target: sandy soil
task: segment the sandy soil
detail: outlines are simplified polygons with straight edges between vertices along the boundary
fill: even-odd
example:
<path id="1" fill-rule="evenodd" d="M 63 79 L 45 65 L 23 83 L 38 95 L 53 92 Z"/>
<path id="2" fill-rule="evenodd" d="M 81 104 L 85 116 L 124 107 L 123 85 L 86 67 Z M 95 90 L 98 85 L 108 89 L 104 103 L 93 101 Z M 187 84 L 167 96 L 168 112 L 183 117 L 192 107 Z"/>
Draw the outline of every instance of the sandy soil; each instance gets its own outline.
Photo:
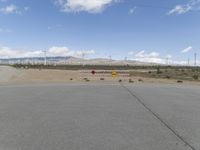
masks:
<path id="1" fill-rule="evenodd" d="M 58 83 L 69 83 L 84 82 L 88 82 L 109 83 L 118 83 L 120 79 L 123 82 L 129 83 L 129 79 L 131 79 L 136 83 L 152 83 L 173 84 L 177 84 L 177 80 L 161 79 L 146 78 L 136 77 L 129 77 L 128 74 L 122 74 L 117 77 L 113 78 L 111 74 L 107 73 L 108 74 L 100 74 L 92 75 L 90 71 L 85 71 L 81 70 L 79 71 L 59 70 L 49 70 L 29 69 L 17 69 L 10 67 L 4 66 L 0 66 L 0 84 L 13 84 L 44 83 L 53 83 L 57 82 Z M 199 82 L 195 82 L 183 81 L 185 82 L 181 84 L 191 84 L 200 85 L 200 83 Z M 105 80 L 100 80 L 102 78 Z M 143 81 L 138 81 L 140 79 Z M 86 80 L 88 79 L 89 81 Z"/>

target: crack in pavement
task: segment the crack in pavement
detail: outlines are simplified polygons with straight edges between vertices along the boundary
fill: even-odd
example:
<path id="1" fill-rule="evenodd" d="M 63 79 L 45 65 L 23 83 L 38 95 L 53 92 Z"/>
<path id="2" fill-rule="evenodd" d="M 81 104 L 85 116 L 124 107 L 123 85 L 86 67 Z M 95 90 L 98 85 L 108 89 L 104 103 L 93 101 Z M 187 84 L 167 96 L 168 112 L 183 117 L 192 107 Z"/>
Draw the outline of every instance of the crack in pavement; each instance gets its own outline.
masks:
<path id="1" fill-rule="evenodd" d="M 166 127 L 178 138 L 187 146 L 193 150 L 197 150 L 196 148 L 185 139 L 174 129 L 156 113 L 149 107 L 144 103 L 144 100 L 141 100 L 143 99 L 137 96 L 136 95 L 136 94 L 127 87 L 125 86 L 121 83 L 120 82 L 121 88 L 122 86 L 125 90 L 126 91 L 133 97 L 146 109 L 157 119 Z"/>

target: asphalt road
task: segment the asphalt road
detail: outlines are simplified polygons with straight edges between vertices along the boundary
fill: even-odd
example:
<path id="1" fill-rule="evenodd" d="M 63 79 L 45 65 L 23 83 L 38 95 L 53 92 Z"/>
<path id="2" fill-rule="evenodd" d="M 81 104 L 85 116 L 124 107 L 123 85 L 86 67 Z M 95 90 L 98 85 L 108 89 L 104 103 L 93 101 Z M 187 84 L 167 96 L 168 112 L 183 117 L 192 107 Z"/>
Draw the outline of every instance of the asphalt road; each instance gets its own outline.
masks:
<path id="1" fill-rule="evenodd" d="M 0 86 L 0 150 L 200 150 L 200 87 L 163 85 L 147 85 L 143 84 L 135 85 L 106 85 L 100 84 L 96 85 L 92 84 L 87 85 L 75 84 L 73 85 L 55 84 L 49 85 Z"/>

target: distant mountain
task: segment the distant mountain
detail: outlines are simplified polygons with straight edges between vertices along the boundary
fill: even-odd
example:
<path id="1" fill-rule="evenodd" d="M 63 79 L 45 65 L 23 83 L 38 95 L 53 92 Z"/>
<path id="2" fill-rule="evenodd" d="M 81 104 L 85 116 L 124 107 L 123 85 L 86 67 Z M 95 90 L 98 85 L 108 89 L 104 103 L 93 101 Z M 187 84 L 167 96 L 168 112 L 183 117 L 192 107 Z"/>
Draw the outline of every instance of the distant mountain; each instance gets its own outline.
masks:
<path id="1" fill-rule="evenodd" d="M 45 60 L 44 57 L 29 57 L 24 58 L 10 58 L 0 59 L 0 64 L 40 64 L 44 63 Z M 47 57 L 46 59 L 47 63 L 53 64 L 57 64 L 58 63 L 63 62 L 71 58 L 72 57 L 62 57 L 58 56 L 60 57 Z"/>
<path id="2" fill-rule="evenodd" d="M 77 65 L 113 65 L 155 65 L 155 63 L 150 63 L 140 62 L 132 60 L 113 60 L 104 58 L 86 59 L 79 58 L 68 56 L 70 57 L 47 57 L 46 60 L 47 64 L 52 64 L 50 65 L 56 64 L 60 64 Z M 35 57 L 31 58 L 14 58 L 0 59 L 0 64 L 42 64 L 45 62 L 45 58 L 41 57 Z"/>

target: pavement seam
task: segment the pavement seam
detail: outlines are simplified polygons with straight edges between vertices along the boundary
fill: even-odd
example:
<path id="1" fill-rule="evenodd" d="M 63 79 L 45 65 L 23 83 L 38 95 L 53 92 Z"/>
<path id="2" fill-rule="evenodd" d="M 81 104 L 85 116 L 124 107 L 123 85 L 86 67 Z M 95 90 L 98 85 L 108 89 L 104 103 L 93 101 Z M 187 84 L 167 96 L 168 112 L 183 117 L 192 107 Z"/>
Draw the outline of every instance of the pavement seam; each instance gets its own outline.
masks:
<path id="1" fill-rule="evenodd" d="M 198 150 L 193 146 L 191 145 L 193 144 L 191 144 L 186 140 L 174 129 L 165 121 L 156 113 L 144 103 L 142 99 L 137 96 L 135 96 L 137 95 L 132 92 L 134 91 L 132 91 L 128 88 L 122 84 L 120 84 L 125 90 L 135 98 L 136 98 L 137 101 L 146 109 L 157 119 L 166 127 L 178 138 L 186 145 L 192 149 L 193 150 Z"/>

